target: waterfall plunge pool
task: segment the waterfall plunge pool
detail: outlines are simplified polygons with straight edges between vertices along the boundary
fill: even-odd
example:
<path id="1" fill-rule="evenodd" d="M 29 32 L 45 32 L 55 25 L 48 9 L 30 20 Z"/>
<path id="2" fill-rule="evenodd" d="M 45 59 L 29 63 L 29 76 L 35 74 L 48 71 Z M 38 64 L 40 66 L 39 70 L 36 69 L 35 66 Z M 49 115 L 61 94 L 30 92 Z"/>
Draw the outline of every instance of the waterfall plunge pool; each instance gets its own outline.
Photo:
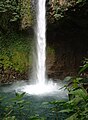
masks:
<path id="1" fill-rule="evenodd" d="M 32 85 L 23 81 L 24 82 L 18 82 L 11 85 L 1 86 L 0 89 L 0 96 L 5 96 L 5 99 L 0 101 L 0 119 L 2 120 L 6 120 L 8 119 L 3 119 L 2 116 L 7 116 L 11 115 L 12 116 L 16 116 L 17 119 L 15 120 L 40 120 L 40 119 L 31 119 L 30 116 L 34 116 L 36 114 L 40 116 L 41 117 L 46 118 L 41 120 L 64 120 L 65 118 L 64 114 L 57 113 L 57 109 L 55 113 L 55 107 L 55 106 L 49 104 L 45 105 L 43 104 L 46 102 L 54 101 L 56 100 L 67 99 L 67 91 L 63 90 L 65 89 L 59 89 L 63 87 L 63 83 L 59 82 L 60 83 L 47 82 L 49 83 L 45 84 L 46 76 L 46 67 L 45 63 L 46 57 L 46 0 L 38 0 L 37 8 L 36 11 L 37 21 L 35 31 L 36 35 L 36 51 L 34 57 L 34 61 L 36 57 L 37 58 L 35 63 L 33 65 L 35 69 L 33 70 L 34 78 L 37 82 L 37 84 L 36 85 Z M 20 100 L 20 96 L 18 93 L 18 96 L 14 99 L 15 95 L 16 92 L 23 93 L 21 92 L 25 92 L 26 93 L 23 99 L 26 101 Z M 18 102 L 17 100 L 13 103 L 11 100 L 12 98 L 13 100 L 18 99 Z M 30 100 L 30 104 L 25 105 L 26 102 L 29 102 Z M 55 114 L 58 114 L 58 119 L 57 119 L 57 115 Z M 2 109 L 5 108 L 4 110 Z M 14 120 L 16 119 L 11 119 Z M 53 107 L 54 109 L 52 109 Z M 4 111 L 4 115 L 3 113 Z"/>
<path id="2" fill-rule="evenodd" d="M 38 84 L 37 86 L 35 85 L 31 85 L 24 81 L 20 81 L 22 82 L 17 82 L 10 85 L 2 85 L 0 88 L 0 96 L 5 96 L 4 104 L 7 104 L 7 101 L 9 101 L 11 101 L 9 100 L 15 97 L 15 93 L 17 92 L 22 93 L 22 92 L 26 92 L 23 98 L 26 102 L 30 102 L 30 104 L 26 106 L 25 105 L 23 110 L 22 110 L 24 114 L 28 114 L 24 117 L 24 115 L 21 119 L 21 116 L 20 116 L 15 113 L 17 118 L 19 118 L 16 120 L 31 120 L 27 118 L 29 117 L 27 116 L 34 116 L 35 114 L 45 118 L 45 120 L 56 120 L 56 116 L 55 113 L 51 112 L 51 108 L 54 106 L 50 104 L 43 104 L 45 103 L 53 101 L 62 100 L 66 100 L 68 99 L 67 92 L 67 91 L 63 89 L 59 89 L 62 88 L 64 85 L 65 84 L 61 82 L 63 81 L 59 81 L 59 83 L 55 83 L 49 82 L 50 83 L 44 86 L 40 86 L 40 89 Z M 59 120 L 63 120 L 67 117 L 66 116 L 65 114 L 57 114 L 60 116 L 59 119 Z M 27 111 L 24 109 L 28 109 Z M 8 102 L 8 103 L 9 105 L 10 103 Z M 47 90 L 44 90 L 45 89 Z"/>

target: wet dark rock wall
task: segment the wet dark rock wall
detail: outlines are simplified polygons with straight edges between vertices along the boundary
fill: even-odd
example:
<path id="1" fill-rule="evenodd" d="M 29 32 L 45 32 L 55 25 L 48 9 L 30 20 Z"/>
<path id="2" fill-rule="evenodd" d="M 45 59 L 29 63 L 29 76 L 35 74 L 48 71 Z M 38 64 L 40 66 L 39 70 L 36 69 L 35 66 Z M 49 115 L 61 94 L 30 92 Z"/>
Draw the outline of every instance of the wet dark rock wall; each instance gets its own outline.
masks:
<path id="1" fill-rule="evenodd" d="M 87 2 L 72 5 L 71 7 L 67 7 L 67 10 L 63 12 L 63 17 L 59 19 L 54 21 L 53 23 L 49 23 L 48 21 L 50 20 L 47 20 L 47 44 L 49 46 L 55 50 L 55 53 L 52 64 L 50 66 L 49 63 L 51 62 L 47 62 L 48 64 L 47 66 L 49 78 L 50 77 L 64 79 L 64 77 L 69 76 L 73 76 L 77 75 L 78 71 L 79 71 L 80 67 L 83 63 L 84 57 L 88 57 L 88 2 L 86 1 Z M 50 61 L 48 60 L 49 58 L 52 62 L 52 56 L 51 58 L 47 56 L 47 61 Z M 59 14 L 58 12 L 57 14 Z"/>
<path id="2" fill-rule="evenodd" d="M 81 66 L 84 59 L 84 57 L 88 57 L 88 29 L 86 29 L 76 25 L 73 21 L 73 24 L 72 21 L 65 20 L 61 23 L 63 24 L 60 24 L 56 23 L 58 24 L 49 25 L 47 31 L 47 39 L 48 45 L 54 48 L 55 52 L 54 60 L 53 65 L 52 64 L 50 68 L 49 66 L 48 73 L 49 77 L 64 79 L 64 77 L 69 76 L 73 76 L 77 75 L 78 71 L 79 71 L 79 67 Z"/>

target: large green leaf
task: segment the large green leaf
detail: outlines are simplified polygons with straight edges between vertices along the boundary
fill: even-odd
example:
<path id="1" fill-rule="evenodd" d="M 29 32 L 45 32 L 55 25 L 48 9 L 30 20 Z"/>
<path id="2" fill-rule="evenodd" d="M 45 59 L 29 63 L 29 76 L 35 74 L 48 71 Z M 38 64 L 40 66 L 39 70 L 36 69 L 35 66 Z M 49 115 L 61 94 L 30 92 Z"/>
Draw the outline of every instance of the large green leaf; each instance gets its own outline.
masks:
<path id="1" fill-rule="evenodd" d="M 65 77 L 64 81 L 67 82 L 68 82 L 73 79 L 72 78 L 71 76 L 66 76 L 68 77 Z"/>
<path id="2" fill-rule="evenodd" d="M 78 120 L 77 117 L 77 113 L 74 113 L 74 114 L 67 118 L 66 120 Z"/>
<path id="3" fill-rule="evenodd" d="M 76 4 L 77 3 L 85 2 L 87 0 L 77 0 Z"/>
<path id="4" fill-rule="evenodd" d="M 82 98 L 85 99 L 86 99 L 87 95 L 87 92 L 81 89 L 77 89 L 77 90 L 69 92 L 69 94 L 77 95 Z"/>
<path id="5" fill-rule="evenodd" d="M 83 1 L 84 0 L 79 0 L 75 3 L 79 3 Z"/>
<path id="6" fill-rule="evenodd" d="M 68 109 L 64 109 L 66 110 L 62 110 L 58 112 L 65 113 L 69 113 L 73 111 L 74 110 Z"/>
<path id="7" fill-rule="evenodd" d="M 88 64 L 86 64 L 80 69 L 79 74 L 81 73 L 88 68 Z"/>
<path id="8" fill-rule="evenodd" d="M 66 103 L 74 106 L 74 110 L 76 105 L 77 106 L 83 99 L 81 97 L 77 96 L 71 100 Z"/>

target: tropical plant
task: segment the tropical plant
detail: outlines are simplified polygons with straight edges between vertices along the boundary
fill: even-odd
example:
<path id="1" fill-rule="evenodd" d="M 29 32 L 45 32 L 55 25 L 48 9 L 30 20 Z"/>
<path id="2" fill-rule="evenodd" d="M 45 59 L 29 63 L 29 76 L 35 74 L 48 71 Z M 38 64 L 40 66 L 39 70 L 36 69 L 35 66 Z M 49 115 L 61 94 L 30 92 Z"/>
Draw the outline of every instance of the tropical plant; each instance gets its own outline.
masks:
<path id="1" fill-rule="evenodd" d="M 22 94 L 18 93 L 14 94 L 17 95 L 15 97 L 5 102 L 6 103 L 2 102 L 4 101 L 4 98 L 0 97 L 2 98 L 1 101 L 1 103 L 0 108 L 4 110 L 3 111 L 1 115 L 0 116 L 1 119 L 6 120 L 10 120 L 8 119 L 12 120 L 16 120 L 16 118 L 19 118 L 23 116 L 24 118 L 25 114 L 24 115 L 22 111 L 23 109 L 26 105 L 28 105 L 30 104 L 23 99 L 23 98 L 25 94 L 26 93 L 20 93 Z M 1 113 L 1 109 L 0 111 Z M 3 101 L 2 100 L 3 99 Z"/>
<path id="2" fill-rule="evenodd" d="M 86 72 L 85 71 L 88 67 L 88 58 L 85 58 L 83 61 L 83 66 L 81 66 L 81 68 L 79 72 L 79 74 L 84 73 L 82 72 Z"/>
<path id="3" fill-rule="evenodd" d="M 8 99 L 5 97 L 0 96 L 0 120 L 22 120 L 20 119 L 27 120 L 43 120 L 45 119 L 41 117 L 37 114 L 38 115 L 34 114 L 32 117 L 30 114 L 30 101 L 27 101 L 24 99 L 25 93 L 15 93 L 15 97 Z M 6 102 L 5 100 L 6 98 Z"/>
<path id="4" fill-rule="evenodd" d="M 12 31 L 13 27 L 14 26 L 15 28 L 15 24 L 17 28 L 18 28 L 16 24 L 16 22 L 17 24 L 20 19 L 21 19 L 20 8 L 21 10 L 21 5 L 20 0 L 0 0 L 0 18 L 1 16 L 0 23 L 0 30 L 3 34 L 3 32 L 7 32 L 11 29 Z M 14 23 L 14 25 L 12 24 Z"/>
<path id="5" fill-rule="evenodd" d="M 53 111 L 56 115 L 57 120 L 60 118 L 58 116 L 61 112 L 62 114 L 66 113 L 67 115 L 68 116 L 64 119 L 69 120 L 88 120 L 88 92 L 87 94 L 88 86 L 88 78 L 76 77 L 67 77 L 65 78 L 65 82 L 67 82 L 67 83 L 64 87 L 67 91 L 68 89 L 68 100 L 66 101 L 64 100 L 63 102 L 63 100 L 51 102 L 52 103 L 49 103 L 54 105 L 52 109 L 52 113 Z M 85 71 L 88 67 L 88 59 L 85 59 L 84 64 L 80 70 L 79 74 L 80 72 L 80 74 Z M 87 84 L 87 87 L 85 87 L 85 84 Z"/>
<path id="6" fill-rule="evenodd" d="M 69 99 L 66 103 L 63 104 L 64 108 L 64 110 L 59 111 L 63 113 L 64 112 L 69 113 L 69 117 L 65 120 L 80 120 L 78 119 L 83 120 L 85 119 L 86 120 L 88 119 L 88 95 L 86 90 L 83 86 L 83 83 L 80 81 L 83 79 L 79 78 L 75 78 L 71 83 L 72 84 L 70 84 L 66 86 L 65 86 L 67 90 L 68 88 L 69 93 L 68 91 Z"/>
<path id="7" fill-rule="evenodd" d="M 49 0 L 48 5 L 49 3 L 50 9 L 49 7 L 47 14 L 48 12 L 48 15 L 50 22 L 55 22 L 57 20 L 61 20 L 62 18 L 66 18 L 64 19 L 71 17 L 70 15 L 69 17 L 69 14 L 72 10 L 74 12 L 78 10 L 77 8 L 81 9 L 86 3 L 87 5 L 87 0 Z M 86 11 L 87 11 L 87 10 L 85 7 Z"/>

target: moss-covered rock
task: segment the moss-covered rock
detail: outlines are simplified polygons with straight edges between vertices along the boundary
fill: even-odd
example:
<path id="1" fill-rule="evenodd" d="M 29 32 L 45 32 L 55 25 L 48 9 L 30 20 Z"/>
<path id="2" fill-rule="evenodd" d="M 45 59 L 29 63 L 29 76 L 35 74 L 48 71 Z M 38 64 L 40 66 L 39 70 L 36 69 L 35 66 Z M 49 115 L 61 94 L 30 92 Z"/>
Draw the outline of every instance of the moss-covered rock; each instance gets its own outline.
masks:
<path id="1" fill-rule="evenodd" d="M 31 52 L 32 44 L 32 37 L 23 35 L 23 33 L 18 34 L 16 33 L 10 33 L 12 34 L 5 35 L 0 37 L 0 50 L 1 48 L 0 53 L 0 82 L 7 82 L 15 80 L 23 79 L 27 79 L 28 78 L 28 74 L 27 74 L 30 69 L 31 69 L 32 65 L 32 56 Z"/>
<path id="2" fill-rule="evenodd" d="M 32 18 L 31 8 L 31 4 L 30 0 L 23 0 L 21 4 L 22 4 L 21 7 L 21 15 L 22 19 L 21 24 L 22 29 L 23 29 L 27 28 L 31 26 L 33 21 Z"/>

